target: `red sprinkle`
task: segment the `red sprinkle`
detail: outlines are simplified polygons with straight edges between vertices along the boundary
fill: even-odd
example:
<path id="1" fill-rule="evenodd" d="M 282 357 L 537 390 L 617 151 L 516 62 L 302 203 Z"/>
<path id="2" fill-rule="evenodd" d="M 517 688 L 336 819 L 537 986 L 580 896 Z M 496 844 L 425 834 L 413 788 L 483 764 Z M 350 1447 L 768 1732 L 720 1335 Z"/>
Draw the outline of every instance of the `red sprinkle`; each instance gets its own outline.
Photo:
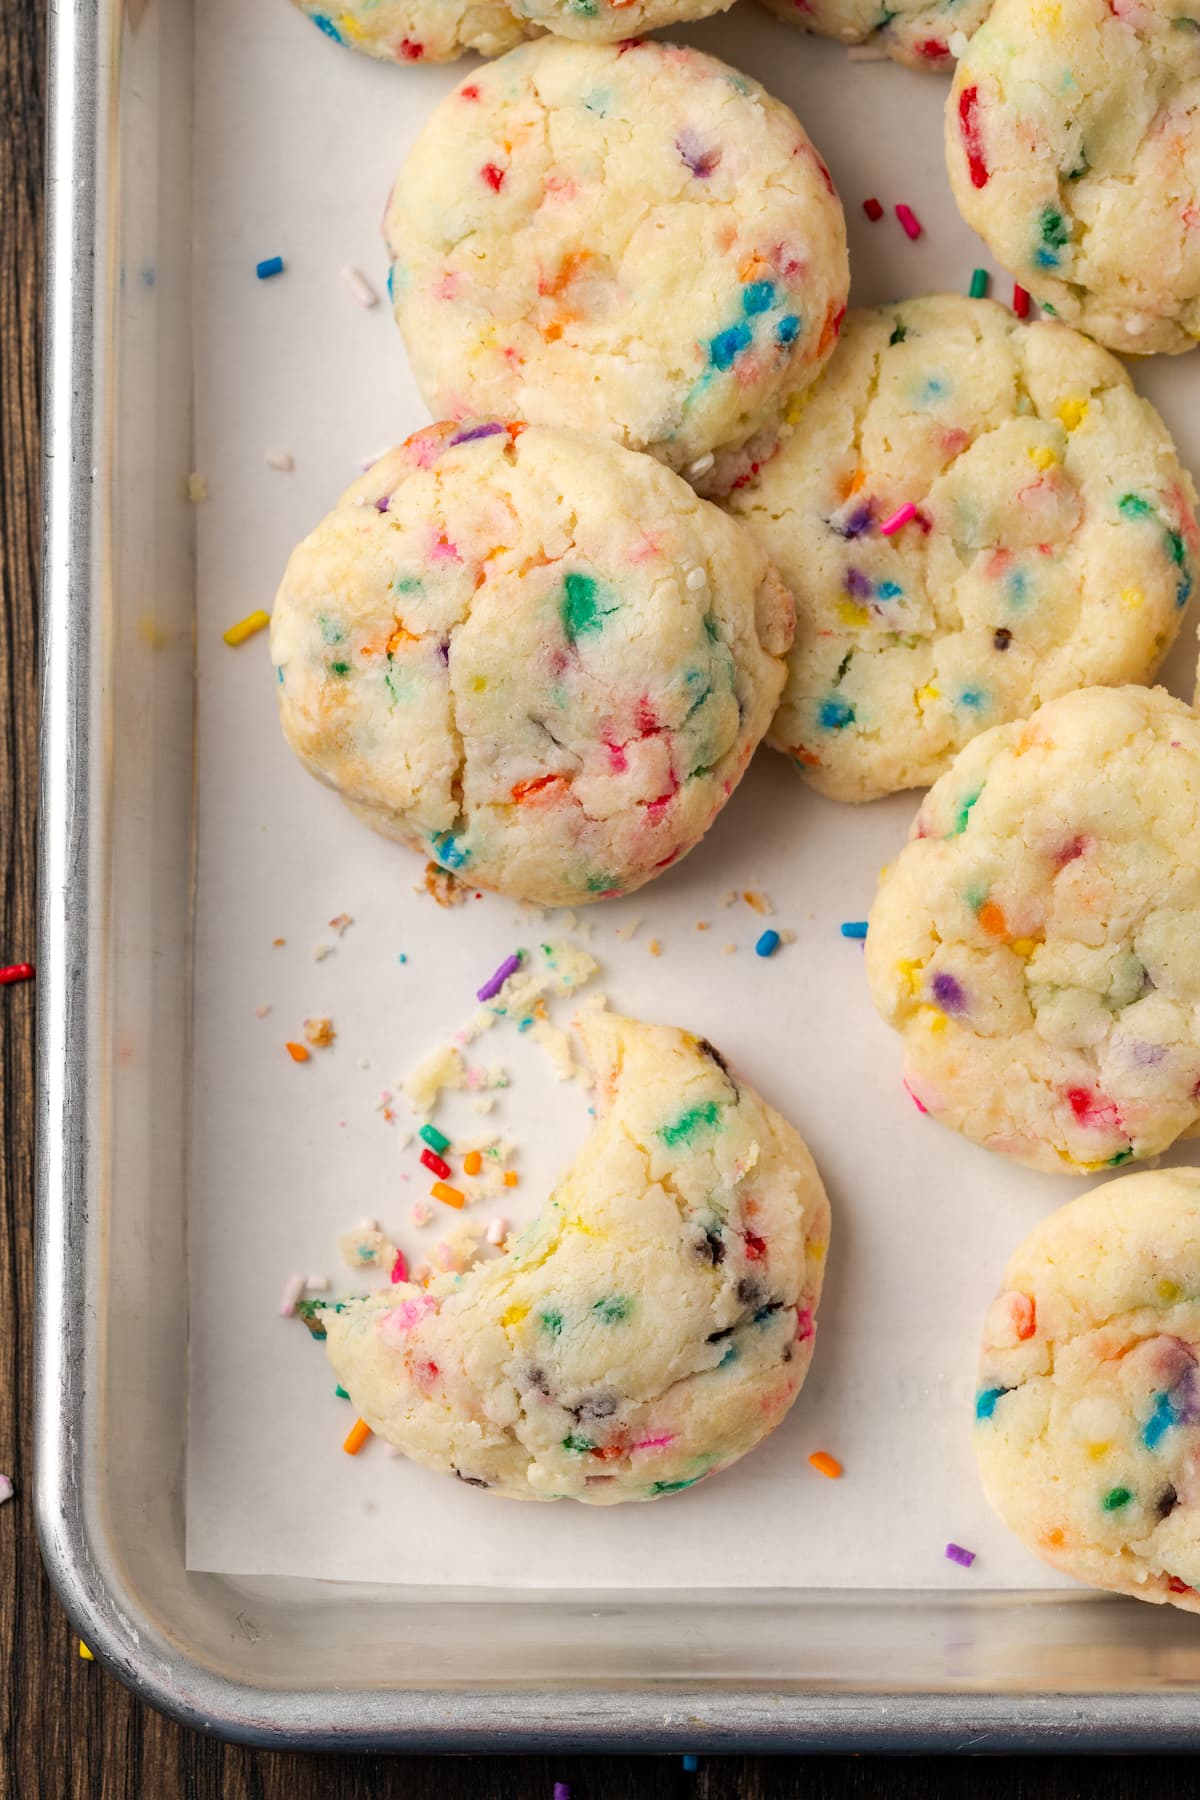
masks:
<path id="1" fill-rule="evenodd" d="M 746 1230 L 743 1234 L 747 1261 L 760 1261 L 765 1257 L 767 1249 L 766 1241 L 750 1230 Z"/>
<path id="2" fill-rule="evenodd" d="M 405 37 L 401 41 L 399 48 L 401 58 L 406 61 L 414 62 L 422 60 L 425 54 L 424 47 L 421 43 Z"/>
<path id="3" fill-rule="evenodd" d="M 869 197 L 862 202 L 863 211 L 871 222 L 877 222 L 883 215 L 884 209 L 876 197 Z"/>
<path id="4" fill-rule="evenodd" d="M 978 115 L 978 88 L 972 85 L 961 93 L 958 106 L 960 130 L 967 158 L 971 180 L 974 187 L 983 188 L 989 180 L 989 172 L 983 154 L 983 147 Z"/>
<path id="5" fill-rule="evenodd" d="M 1184 1582 L 1176 1576 L 1167 1577 L 1167 1587 L 1169 1592 L 1176 1594 L 1188 1593 L 1193 1591 L 1190 1585 Z"/>
<path id="6" fill-rule="evenodd" d="M 896 206 L 895 211 L 897 217 L 909 239 L 914 241 L 919 238 L 922 232 L 922 228 L 912 209 L 905 204 L 901 203 Z"/>
<path id="7" fill-rule="evenodd" d="M 449 1178 L 452 1172 L 449 1164 L 431 1148 L 427 1147 L 421 1151 L 420 1160 L 422 1164 L 441 1180 L 445 1180 Z"/>
<path id="8" fill-rule="evenodd" d="M 462 87 L 459 91 L 460 98 L 469 101 L 478 101 L 480 97 L 480 90 L 477 84 L 471 83 Z"/>
<path id="9" fill-rule="evenodd" d="M 0 969 L 0 985 L 9 985 L 34 979 L 35 973 L 34 966 L 28 963 L 18 963 Z"/>
<path id="10" fill-rule="evenodd" d="M 917 53 L 926 59 L 940 61 L 946 59 L 949 55 L 949 47 L 947 43 L 934 37 L 920 43 L 917 47 Z"/>
<path id="11" fill-rule="evenodd" d="M 505 177 L 504 171 L 493 163 L 488 163 L 483 166 L 481 173 L 484 180 L 494 192 L 498 192 L 502 187 Z"/>
<path id="12" fill-rule="evenodd" d="M 1015 315 L 1020 319 L 1024 319 L 1028 316 L 1030 309 L 1030 295 L 1020 284 L 1014 283 L 1012 309 Z"/>

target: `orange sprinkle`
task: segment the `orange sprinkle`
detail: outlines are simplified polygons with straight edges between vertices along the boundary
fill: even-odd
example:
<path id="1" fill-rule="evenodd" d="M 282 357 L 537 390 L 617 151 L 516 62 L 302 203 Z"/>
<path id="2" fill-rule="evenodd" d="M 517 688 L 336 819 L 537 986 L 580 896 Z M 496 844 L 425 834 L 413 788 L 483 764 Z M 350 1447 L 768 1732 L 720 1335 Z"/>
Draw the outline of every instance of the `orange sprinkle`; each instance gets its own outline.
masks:
<path id="1" fill-rule="evenodd" d="M 504 1177 L 504 1186 L 511 1188 L 515 1188 L 518 1184 L 519 1177 L 515 1171 L 510 1170 L 505 1172 Z"/>
<path id="2" fill-rule="evenodd" d="M 310 1051 L 302 1044 L 292 1041 L 287 1041 L 285 1047 L 292 1060 L 297 1063 L 304 1063 L 310 1060 Z"/>
<path id="3" fill-rule="evenodd" d="M 812 1467 L 820 1473 L 830 1479 L 838 1479 L 842 1476 L 843 1470 L 842 1466 L 834 1457 L 823 1451 L 819 1451 L 810 1455 L 808 1459 Z"/>
<path id="4" fill-rule="evenodd" d="M 547 789 L 562 783 L 562 777 L 552 774 L 516 783 L 511 791 L 513 800 L 519 804 L 528 800 Z"/>
<path id="5" fill-rule="evenodd" d="M 980 908 L 977 916 L 981 928 L 991 936 L 1006 936 L 1008 932 L 1007 922 L 1002 908 L 994 902 L 989 900 Z"/>
<path id="6" fill-rule="evenodd" d="M 343 1446 L 344 1453 L 356 1456 L 367 1440 L 372 1434 L 371 1428 L 361 1418 L 356 1420 L 344 1441 Z"/>
<path id="7" fill-rule="evenodd" d="M 465 1196 L 463 1192 L 440 1180 L 433 1184 L 431 1190 L 432 1196 L 443 1203 L 456 1209 L 461 1209 L 465 1203 Z"/>
<path id="8" fill-rule="evenodd" d="M 482 1165 L 481 1151 L 473 1150 L 466 1153 L 464 1160 L 464 1172 L 470 1176 L 478 1175 Z"/>
<path id="9" fill-rule="evenodd" d="M 393 631 L 386 641 L 386 651 L 389 656 L 394 656 L 396 652 L 404 642 L 418 642 L 417 636 L 409 631 L 397 620 Z"/>

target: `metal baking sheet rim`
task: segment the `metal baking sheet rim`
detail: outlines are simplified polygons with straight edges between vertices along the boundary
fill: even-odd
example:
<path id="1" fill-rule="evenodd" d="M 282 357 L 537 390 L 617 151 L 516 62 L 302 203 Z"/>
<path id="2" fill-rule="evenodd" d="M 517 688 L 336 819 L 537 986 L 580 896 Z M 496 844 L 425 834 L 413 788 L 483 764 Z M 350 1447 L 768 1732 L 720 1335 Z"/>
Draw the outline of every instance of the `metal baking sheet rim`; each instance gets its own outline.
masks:
<path id="1" fill-rule="evenodd" d="M 108 597 L 103 588 L 104 551 L 111 525 L 106 469 L 112 372 L 104 341 L 105 298 L 116 276 L 108 200 L 116 122 L 112 68 L 123 26 L 116 0 L 51 0 L 44 568 L 41 749 L 35 1448 L 35 1506 L 45 1565 L 76 1630 L 115 1674 L 143 1699 L 198 1730 L 253 1744 L 314 1749 L 736 1751 L 1188 1750 L 1200 1747 L 1200 1687 L 1188 1679 L 1122 1691 L 1088 1691 L 1087 1681 L 981 1692 L 978 1682 L 913 1691 L 898 1675 L 860 1687 L 836 1678 L 806 1684 L 728 1671 L 706 1655 L 704 1680 L 686 1672 L 576 1681 L 465 1679 L 407 1685 L 254 1683 L 215 1666 L 169 1618 L 172 1599 L 222 1594 L 232 1609 L 238 1590 L 184 1569 L 178 1481 L 167 1498 L 178 1527 L 167 1540 L 170 1591 L 156 1598 L 129 1577 L 108 1512 L 93 1412 L 112 1324 L 105 1278 L 105 987 L 109 954 L 103 888 L 112 848 L 111 765 L 104 720 Z M 489 1609 L 494 1620 L 537 1609 L 542 1649 L 553 1648 L 554 1621 L 595 1620 L 609 1651 L 642 1605 L 532 1596 Z M 730 1616 L 711 1591 L 698 1608 L 661 1596 L 654 1611 L 700 1638 Z M 1008 1596 L 1005 1611 L 1064 1619 L 1121 1602 Z M 762 1621 L 800 1610 L 760 1601 L 738 1612 Z M 950 1609 L 977 1618 L 993 1608 L 965 1600 Z M 142 0 L 127 12 L 144 21 L 160 0 Z"/>

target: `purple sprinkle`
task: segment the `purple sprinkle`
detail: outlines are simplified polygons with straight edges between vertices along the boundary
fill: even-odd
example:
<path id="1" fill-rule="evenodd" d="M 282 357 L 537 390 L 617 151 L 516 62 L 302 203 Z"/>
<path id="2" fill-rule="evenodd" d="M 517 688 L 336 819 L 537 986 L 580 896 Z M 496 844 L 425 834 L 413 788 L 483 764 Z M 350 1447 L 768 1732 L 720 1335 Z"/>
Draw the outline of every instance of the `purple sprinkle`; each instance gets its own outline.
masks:
<path id="1" fill-rule="evenodd" d="M 488 1001 L 497 995 L 506 980 L 520 968 L 522 959 L 522 952 L 517 952 L 507 958 L 483 986 L 477 992 L 476 998 L 482 1002 Z"/>
<path id="2" fill-rule="evenodd" d="M 1147 1067 L 1156 1066 L 1163 1061 L 1167 1053 L 1166 1046 L 1142 1042 L 1137 1042 L 1131 1048 L 1131 1058 L 1135 1065 Z"/>
<path id="3" fill-rule="evenodd" d="M 719 148 L 704 148 L 697 134 L 685 130 L 676 141 L 676 147 L 689 172 L 698 179 L 706 179 L 720 163 L 722 154 Z"/>
<path id="4" fill-rule="evenodd" d="M 873 504 L 868 500 L 857 507 L 838 525 L 834 525 L 834 529 L 843 537 L 848 539 L 857 538 L 869 530 L 873 522 Z"/>
<path id="5" fill-rule="evenodd" d="M 497 422 L 491 422 L 464 429 L 451 438 L 449 448 L 486 438 L 503 433 L 506 429 L 504 424 Z"/>
<path id="6" fill-rule="evenodd" d="M 944 1554 L 947 1559 L 964 1568 L 971 1568 L 976 1558 L 977 1554 L 951 1542 L 946 1545 Z"/>
<path id="7" fill-rule="evenodd" d="M 448 638 L 441 641 L 438 646 L 438 655 L 443 665 L 447 667 L 449 663 L 450 639 Z"/>
<path id="8" fill-rule="evenodd" d="M 553 1800 L 571 1800 L 571 1790 L 569 1784 L 556 1781 L 553 1786 Z"/>
<path id="9" fill-rule="evenodd" d="M 934 977 L 932 985 L 933 997 L 944 1012 L 955 1013 L 962 1011 L 966 1003 L 966 998 L 962 986 L 954 976 L 945 972 L 938 972 Z"/>
<path id="10" fill-rule="evenodd" d="M 873 584 L 868 576 L 855 567 L 847 568 L 844 578 L 844 586 L 847 593 L 853 597 L 861 599 L 870 597 L 873 591 Z"/>
<path id="11" fill-rule="evenodd" d="M 390 499 L 390 495 L 383 495 L 374 502 L 377 511 L 381 514 L 387 513 L 389 509 Z"/>

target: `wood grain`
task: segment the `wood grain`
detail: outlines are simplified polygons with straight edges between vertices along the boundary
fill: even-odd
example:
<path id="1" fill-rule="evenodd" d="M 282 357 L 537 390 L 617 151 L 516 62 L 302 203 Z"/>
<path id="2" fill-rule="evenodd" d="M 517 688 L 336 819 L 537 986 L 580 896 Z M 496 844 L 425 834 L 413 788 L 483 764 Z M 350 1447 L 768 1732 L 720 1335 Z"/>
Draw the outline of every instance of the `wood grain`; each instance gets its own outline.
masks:
<path id="1" fill-rule="evenodd" d="M 833 1800 L 833 1796 L 921 1800 L 932 1794 L 983 1800 L 1004 1794 L 1060 1800 L 1175 1800 L 1197 1792 L 1191 1760 L 1010 1760 L 980 1763 L 845 1759 L 725 1759 L 702 1762 L 699 1773 L 686 1775 L 678 1758 L 341 1759 L 262 1754 L 224 1746 L 179 1727 L 138 1705 L 100 1666 L 83 1662 L 39 1564 L 31 1508 L 30 1389 L 31 1379 L 34 984 L 0 990 L 0 1468 L 12 1474 L 18 1495 L 0 1511 L 0 1800 L 360 1800 L 393 1793 L 409 1800 L 550 1800 L 554 1780 L 569 1782 L 574 1800 Z M 0 962 L 34 959 L 37 597 L 40 528 L 38 402 L 41 340 L 44 0 L 0 0 Z"/>

